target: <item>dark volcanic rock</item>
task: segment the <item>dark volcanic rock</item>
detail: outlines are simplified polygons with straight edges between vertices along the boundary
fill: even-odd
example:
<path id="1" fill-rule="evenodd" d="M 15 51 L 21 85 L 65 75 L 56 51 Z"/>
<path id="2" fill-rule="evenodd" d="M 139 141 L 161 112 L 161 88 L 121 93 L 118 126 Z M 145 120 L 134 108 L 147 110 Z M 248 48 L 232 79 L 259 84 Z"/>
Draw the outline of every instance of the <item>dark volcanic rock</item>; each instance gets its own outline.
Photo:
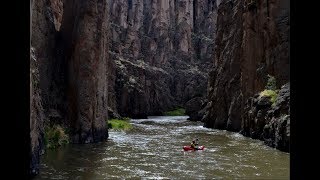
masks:
<path id="1" fill-rule="evenodd" d="M 290 132 L 290 113 L 289 109 L 290 101 L 290 86 L 288 82 L 281 89 L 274 105 L 271 105 L 269 98 L 260 97 L 254 98 L 249 99 L 245 110 L 243 118 L 241 134 L 254 138 L 262 140 L 268 145 L 276 148 L 283 151 L 289 152 Z M 259 103 L 254 103 L 254 101 L 260 102 L 263 101 L 264 106 L 259 105 Z M 269 104 L 264 102 L 269 101 Z"/>
<path id="2" fill-rule="evenodd" d="M 268 108 L 271 106 L 272 102 L 270 101 L 270 97 L 266 96 L 261 96 L 263 97 L 258 98 L 256 105 L 257 103 L 257 110 Z"/>
<path id="3" fill-rule="evenodd" d="M 271 106 L 270 98 L 265 96 L 260 97 L 259 95 L 257 98 L 249 98 L 249 99 L 245 108 L 244 115 L 243 114 L 242 128 L 241 133 L 246 136 L 253 137 L 251 138 L 263 140 L 262 134 L 264 126 L 266 125 L 267 119 L 267 114 Z"/>
<path id="4" fill-rule="evenodd" d="M 166 94 L 170 94 L 170 90 L 163 85 L 170 83 L 171 79 L 170 75 L 165 71 L 161 68 L 151 67 L 147 64 L 142 61 L 135 63 L 120 58 L 115 61 L 117 65 L 116 84 L 115 89 L 117 89 L 116 96 L 119 102 L 118 105 L 119 113 L 123 116 L 129 116 L 135 118 L 146 118 L 148 114 L 160 115 L 164 110 L 163 108 L 168 106 L 171 107 L 170 104 L 172 104 L 173 99 L 170 99 L 170 97 L 160 99 L 166 96 Z"/>
<path id="5" fill-rule="evenodd" d="M 109 97 L 115 98 L 107 103 L 113 113 L 118 111 L 121 116 L 142 117 L 149 115 L 160 115 L 165 111 L 183 105 L 195 96 L 205 96 L 207 83 L 207 73 L 211 66 L 214 52 L 213 48 L 215 36 L 215 29 L 217 5 L 214 0 L 210 1 L 202 0 L 193 1 L 187 0 L 158 0 L 152 1 L 134 0 L 130 1 L 124 0 L 112 0 L 110 3 L 110 15 L 111 19 L 110 50 L 111 59 L 116 62 L 116 77 L 111 79 L 115 82 L 110 82 Z M 110 87 L 112 83 L 114 86 Z"/>
<path id="6" fill-rule="evenodd" d="M 289 152 L 290 136 L 290 84 L 288 83 L 283 86 L 279 92 L 279 94 L 274 106 L 273 105 L 272 109 L 268 111 L 268 115 L 267 115 L 270 120 L 268 124 L 264 127 L 263 136 L 265 143 L 270 146 L 278 149 L 284 151 Z"/>
<path id="7" fill-rule="evenodd" d="M 200 111 L 203 109 L 204 99 L 203 97 L 195 97 L 188 101 L 185 106 L 186 108 L 186 115 L 190 116 L 189 117 L 188 119 L 194 121 L 201 121 L 201 120 L 203 116 L 204 111 Z"/>
<path id="8" fill-rule="evenodd" d="M 108 50 L 107 46 L 107 28 L 108 18 L 106 1 L 95 0 L 91 1 L 77 0 L 71 0 L 64 3 L 63 21 L 61 27 L 62 38 L 65 61 L 68 61 L 68 105 L 69 119 L 72 129 L 71 134 L 73 143 L 87 143 L 101 141 L 107 138 L 108 134 L 106 125 L 107 113 L 107 64 L 108 56 L 106 56 Z"/>

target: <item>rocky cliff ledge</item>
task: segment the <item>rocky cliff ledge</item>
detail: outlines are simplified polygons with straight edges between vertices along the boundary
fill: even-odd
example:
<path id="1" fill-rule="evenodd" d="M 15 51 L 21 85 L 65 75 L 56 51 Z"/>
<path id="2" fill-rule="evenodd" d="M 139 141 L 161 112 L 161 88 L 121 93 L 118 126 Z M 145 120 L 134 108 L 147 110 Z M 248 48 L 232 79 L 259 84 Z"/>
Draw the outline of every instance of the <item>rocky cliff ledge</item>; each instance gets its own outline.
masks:
<path id="1" fill-rule="evenodd" d="M 259 139 L 263 141 L 270 146 L 289 153 L 290 135 L 290 83 L 283 85 L 278 93 L 276 101 L 273 104 L 270 97 L 257 94 L 253 97 L 249 98 L 246 104 L 243 117 L 241 134 L 248 136 L 255 139 Z"/>

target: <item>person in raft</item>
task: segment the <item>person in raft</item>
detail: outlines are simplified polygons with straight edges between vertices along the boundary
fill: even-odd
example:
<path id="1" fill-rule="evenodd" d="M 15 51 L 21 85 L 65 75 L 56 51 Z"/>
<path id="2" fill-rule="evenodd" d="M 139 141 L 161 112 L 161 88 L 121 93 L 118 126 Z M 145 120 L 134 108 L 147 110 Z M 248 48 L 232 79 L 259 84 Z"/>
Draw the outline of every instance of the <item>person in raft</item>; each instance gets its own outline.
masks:
<path id="1" fill-rule="evenodd" d="M 195 141 L 195 145 L 198 146 L 199 146 L 199 139 L 198 138 L 193 141 Z"/>
<path id="2" fill-rule="evenodd" d="M 198 143 L 197 145 L 195 140 L 193 140 L 191 144 L 191 148 L 196 149 L 194 150 L 198 150 L 198 146 L 197 148 Z"/>

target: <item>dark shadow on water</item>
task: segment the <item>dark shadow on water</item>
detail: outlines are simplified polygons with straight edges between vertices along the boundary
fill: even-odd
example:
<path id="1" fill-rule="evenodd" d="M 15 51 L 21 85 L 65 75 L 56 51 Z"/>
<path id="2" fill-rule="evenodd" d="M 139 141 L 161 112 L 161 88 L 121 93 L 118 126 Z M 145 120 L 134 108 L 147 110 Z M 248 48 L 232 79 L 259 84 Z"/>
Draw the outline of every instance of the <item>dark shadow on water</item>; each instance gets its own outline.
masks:
<path id="1" fill-rule="evenodd" d="M 103 142 L 91 144 L 70 144 L 60 148 L 56 149 L 47 149 L 45 154 L 41 156 L 41 161 L 40 174 L 34 179 L 93 179 L 97 176 L 96 172 L 96 168 L 100 167 L 102 163 L 101 159 L 106 158 L 106 152 L 102 146 L 111 146 L 115 144 L 112 140 L 108 140 L 107 142 Z"/>

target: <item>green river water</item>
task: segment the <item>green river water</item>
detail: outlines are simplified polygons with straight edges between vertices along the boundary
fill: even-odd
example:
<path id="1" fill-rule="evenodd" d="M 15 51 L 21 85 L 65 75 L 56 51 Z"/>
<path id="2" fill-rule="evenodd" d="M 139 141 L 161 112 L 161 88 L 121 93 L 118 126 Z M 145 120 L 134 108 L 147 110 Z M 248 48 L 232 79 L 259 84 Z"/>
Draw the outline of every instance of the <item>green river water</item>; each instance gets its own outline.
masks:
<path id="1" fill-rule="evenodd" d="M 226 131 L 204 128 L 202 122 L 193 122 L 186 120 L 188 116 L 159 116 L 146 119 L 129 120 L 134 128 L 126 132 L 109 130 L 109 137 L 108 141 L 102 143 L 79 145 L 74 144 L 54 150 L 48 150 L 41 158 L 40 173 L 35 179 L 137 179 L 289 179 L 289 153 L 285 153 L 265 145 L 261 141 L 250 139 L 239 134 Z M 199 138 L 199 144 L 205 146 L 204 151 L 192 151 L 186 152 L 181 148 L 185 145 L 189 145 L 191 140 L 195 138 Z"/>

